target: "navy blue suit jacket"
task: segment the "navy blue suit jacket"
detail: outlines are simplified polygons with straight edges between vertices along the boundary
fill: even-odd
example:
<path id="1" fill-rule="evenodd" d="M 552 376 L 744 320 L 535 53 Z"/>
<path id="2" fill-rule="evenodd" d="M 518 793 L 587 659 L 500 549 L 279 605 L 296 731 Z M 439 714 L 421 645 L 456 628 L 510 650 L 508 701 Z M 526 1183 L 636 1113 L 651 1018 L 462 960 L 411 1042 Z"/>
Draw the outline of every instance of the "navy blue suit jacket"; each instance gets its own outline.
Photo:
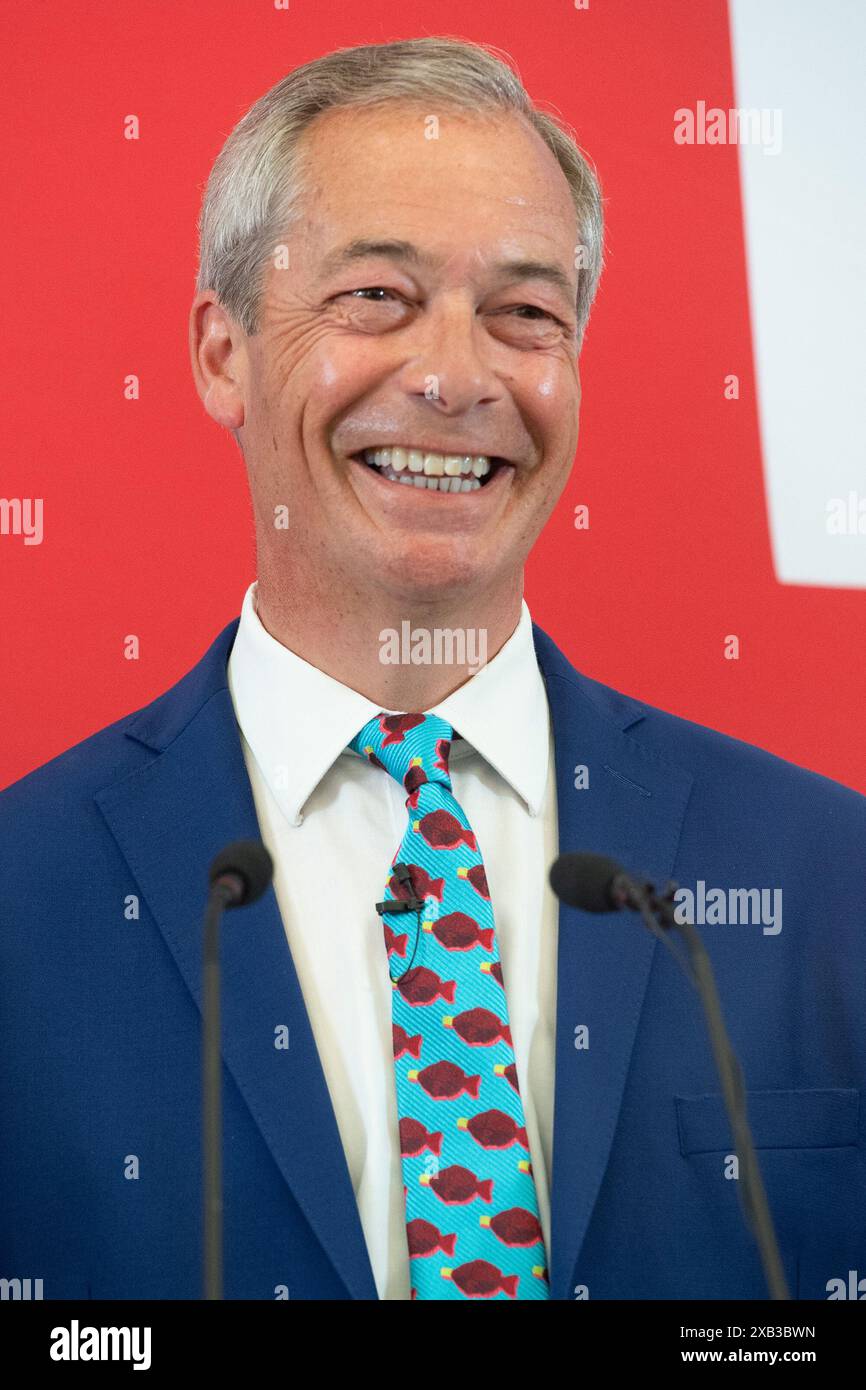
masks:
<path id="1" fill-rule="evenodd" d="M 201 1290 L 200 1078 L 201 921 L 207 865 L 225 843 L 259 832 L 226 678 L 234 622 L 174 689 L 16 783 L 0 797 L 0 1124 L 0 1276 L 43 1280 L 45 1298 L 198 1298 Z M 866 1069 L 866 798 L 740 742 L 636 702 L 576 672 L 543 631 L 533 633 L 553 718 L 561 848 L 601 851 L 659 882 L 673 876 L 685 887 L 782 889 L 782 931 L 754 922 L 700 926 L 713 963 L 731 1037 L 744 1067 L 750 1117 L 792 1295 L 826 1299 L 829 1281 L 866 1276 L 866 1177 L 862 1096 Z M 550 1288 L 554 1298 L 765 1298 L 760 1262 L 740 1217 L 729 1133 L 698 1002 L 674 960 L 630 914 L 599 918 L 563 907 L 559 924 Z M 226 1297 L 254 1299 L 375 1299 L 376 1291 L 334 1115 L 273 891 L 225 925 L 223 960 Z M 280 1024 L 289 1028 L 288 1050 L 273 1046 Z M 588 768 L 589 788 L 575 788 L 577 767 Z"/>

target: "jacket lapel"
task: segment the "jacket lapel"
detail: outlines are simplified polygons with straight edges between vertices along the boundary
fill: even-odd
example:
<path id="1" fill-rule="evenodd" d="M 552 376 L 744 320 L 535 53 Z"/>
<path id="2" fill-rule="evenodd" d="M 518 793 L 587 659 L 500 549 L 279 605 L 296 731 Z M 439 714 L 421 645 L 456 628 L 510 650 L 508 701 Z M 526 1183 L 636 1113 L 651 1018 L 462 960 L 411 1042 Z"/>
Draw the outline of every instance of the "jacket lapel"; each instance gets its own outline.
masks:
<path id="1" fill-rule="evenodd" d="M 125 733 L 160 755 L 138 771 L 102 791 L 96 799 L 196 1004 L 201 1009 L 202 920 L 209 864 L 217 851 L 233 840 L 261 836 L 226 678 L 226 664 L 237 627 L 234 621 L 181 683 L 131 721 Z M 222 1029 L 224 1061 L 296 1199 L 351 1295 L 359 1300 L 378 1298 L 338 1128 L 272 887 L 256 904 L 225 916 L 222 932 Z M 282 1024 L 289 1028 L 289 1050 L 274 1048 L 274 1030 Z"/>
<path id="2" fill-rule="evenodd" d="M 604 1175 L 617 1122 L 656 941 L 632 913 L 598 916 L 560 905 L 559 915 L 552 1209 L 551 1295 L 560 1299 L 572 1299 L 575 1267 Z M 543 631 L 534 628 L 536 652 L 546 687 L 554 731 L 560 852 L 581 850 L 607 854 L 633 873 L 661 882 L 671 875 L 692 780 L 690 773 L 661 759 L 627 732 L 645 718 L 641 705 L 578 674 Z M 588 788 L 575 788 L 576 769 L 587 768 Z"/>

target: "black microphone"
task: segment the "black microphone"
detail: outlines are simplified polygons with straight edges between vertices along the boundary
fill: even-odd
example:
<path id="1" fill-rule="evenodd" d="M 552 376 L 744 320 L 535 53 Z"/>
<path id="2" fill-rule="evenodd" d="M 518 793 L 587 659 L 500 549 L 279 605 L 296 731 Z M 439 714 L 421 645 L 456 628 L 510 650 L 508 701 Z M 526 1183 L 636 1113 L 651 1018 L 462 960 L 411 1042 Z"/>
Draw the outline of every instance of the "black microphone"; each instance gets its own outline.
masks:
<path id="1" fill-rule="evenodd" d="M 215 887 L 227 894 L 224 906 L 231 908 L 255 902 L 265 892 L 273 877 L 273 864 L 270 854 L 260 841 L 242 840 L 230 844 L 217 855 L 210 868 L 209 878 L 212 892 Z"/>
<path id="2" fill-rule="evenodd" d="M 626 906 L 638 912 L 647 928 L 669 949 L 682 967 L 683 961 L 669 939 L 669 931 L 675 927 L 685 940 L 688 957 L 687 975 L 700 996 L 739 1165 L 738 1193 L 744 1218 L 757 1244 L 770 1296 L 774 1300 L 786 1300 L 790 1297 L 746 1111 L 745 1087 L 741 1067 L 728 1038 L 709 956 L 693 923 L 679 920 L 674 911 L 675 883 L 669 883 L 662 894 L 657 894 L 651 882 L 637 882 L 615 861 L 599 854 L 572 852 L 560 855 L 550 868 L 549 880 L 554 893 L 566 905 L 593 913 L 615 912 Z"/>
<path id="3" fill-rule="evenodd" d="M 220 1048 L 220 983 L 219 928 L 224 910 L 251 904 L 261 897 L 271 883 L 273 872 L 272 857 L 260 841 L 245 840 L 232 843 L 221 851 L 212 862 L 209 873 L 209 890 L 204 919 L 202 1004 L 203 1030 L 202 1057 L 202 1096 L 203 1226 L 203 1297 L 208 1300 L 222 1300 L 223 1294 L 221 1065 Z"/>
<path id="4" fill-rule="evenodd" d="M 560 855 L 550 868 L 550 884 L 557 897 L 570 906 L 594 913 L 602 913 L 630 906 L 638 910 L 643 890 L 630 878 L 614 860 L 602 855 L 583 852 L 571 852 Z"/>

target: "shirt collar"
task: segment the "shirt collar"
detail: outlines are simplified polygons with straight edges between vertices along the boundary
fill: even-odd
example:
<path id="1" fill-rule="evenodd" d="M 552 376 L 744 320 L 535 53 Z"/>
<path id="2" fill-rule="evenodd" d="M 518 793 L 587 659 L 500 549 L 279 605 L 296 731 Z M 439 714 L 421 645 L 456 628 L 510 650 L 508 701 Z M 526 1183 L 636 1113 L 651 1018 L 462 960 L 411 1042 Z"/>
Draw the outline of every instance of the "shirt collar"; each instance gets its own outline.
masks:
<path id="1" fill-rule="evenodd" d="M 431 711 L 445 719 L 504 779 L 525 802 L 531 815 L 538 815 L 542 807 L 548 774 L 550 719 L 543 678 L 538 666 L 534 646 L 530 611 L 523 600 L 518 626 L 493 658 Z"/>
<path id="2" fill-rule="evenodd" d="M 290 824 L 301 825 L 304 805 L 335 761 L 360 729 L 382 708 L 301 658 L 269 634 L 256 614 L 254 582 L 246 592 L 228 667 L 228 682 L 238 724 L 260 771 Z M 547 780 L 549 755 L 549 714 L 544 686 L 535 655 L 530 612 L 523 601 L 517 628 L 493 659 L 431 711 L 443 718 L 516 790 L 534 816 L 541 810 Z M 452 758 L 466 756 L 459 742 L 452 747 Z"/>

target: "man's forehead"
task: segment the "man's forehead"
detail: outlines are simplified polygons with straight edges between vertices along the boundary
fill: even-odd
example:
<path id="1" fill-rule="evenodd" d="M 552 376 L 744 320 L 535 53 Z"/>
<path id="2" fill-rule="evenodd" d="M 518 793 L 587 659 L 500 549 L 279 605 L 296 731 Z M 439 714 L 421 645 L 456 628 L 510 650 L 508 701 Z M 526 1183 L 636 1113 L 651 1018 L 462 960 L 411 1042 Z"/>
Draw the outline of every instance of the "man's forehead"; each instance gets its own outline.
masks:
<path id="1" fill-rule="evenodd" d="M 440 115 L 435 138 L 427 138 L 428 108 L 394 101 L 376 107 L 335 107 L 318 115 L 300 139 L 310 200 L 337 207 L 347 198 L 355 202 L 359 189 L 411 205 L 415 198 L 428 202 L 445 181 L 465 199 L 515 212 L 555 214 L 570 206 L 571 198 L 566 178 L 551 149 L 525 118 L 514 112 L 447 111 Z"/>

